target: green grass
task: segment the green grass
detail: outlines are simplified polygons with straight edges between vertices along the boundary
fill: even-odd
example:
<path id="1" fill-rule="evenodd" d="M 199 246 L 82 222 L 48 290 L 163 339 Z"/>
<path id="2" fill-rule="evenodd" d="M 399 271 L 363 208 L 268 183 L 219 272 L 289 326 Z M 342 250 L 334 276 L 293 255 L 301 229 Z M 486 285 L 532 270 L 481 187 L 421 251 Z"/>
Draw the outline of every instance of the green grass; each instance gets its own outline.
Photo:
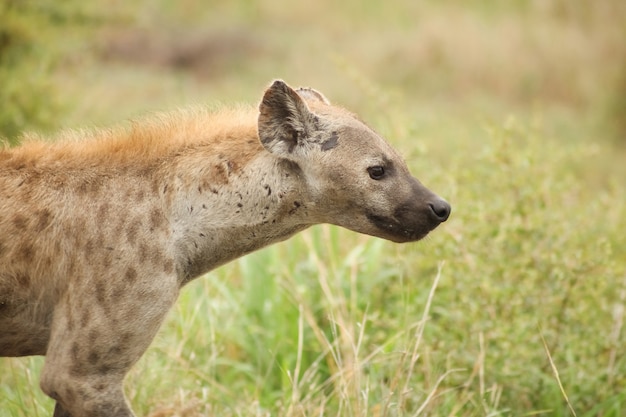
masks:
<path id="1" fill-rule="evenodd" d="M 75 107 L 58 116 L 56 126 L 107 124 L 152 111 L 186 104 L 255 101 L 273 77 L 318 88 L 330 98 L 357 112 L 401 150 L 416 177 L 452 203 L 452 217 L 427 239 L 414 244 L 398 245 L 325 225 L 312 228 L 286 242 L 242 258 L 188 285 L 150 349 L 126 379 L 126 392 L 137 415 L 164 416 L 572 416 L 565 394 L 577 416 L 620 416 L 626 413 L 626 333 L 623 328 L 626 304 L 626 153 L 618 124 L 624 110 L 618 103 L 626 58 L 623 31 L 626 16 L 621 2 L 589 3 L 584 10 L 556 0 L 533 6 L 526 2 L 510 2 L 505 6 L 485 1 L 424 3 L 408 2 L 341 2 L 324 1 L 288 7 L 274 1 L 215 3 L 136 0 L 107 13 L 112 17 L 71 51 L 59 42 L 57 53 L 64 57 L 49 78 Z M 44 358 L 0 359 L 0 416 L 49 416 L 54 405 L 38 389 L 37 377 Z M 242 54 L 210 49 L 205 58 L 177 67 L 162 57 L 192 41 L 182 28 L 246 51 Z M 124 22 L 156 38 L 169 30 L 172 35 L 140 61 L 121 55 L 106 42 L 118 36 L 128 42 L 135 34 L 119 27 Z"/>

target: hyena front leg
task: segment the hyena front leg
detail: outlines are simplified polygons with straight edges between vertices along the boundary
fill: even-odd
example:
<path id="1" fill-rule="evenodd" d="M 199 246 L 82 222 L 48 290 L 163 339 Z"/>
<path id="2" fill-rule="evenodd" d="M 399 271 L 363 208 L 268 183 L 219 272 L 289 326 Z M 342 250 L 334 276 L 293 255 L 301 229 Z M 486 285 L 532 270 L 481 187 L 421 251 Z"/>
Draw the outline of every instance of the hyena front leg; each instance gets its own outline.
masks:
<path id="1" fill-rule="evenodd" d="M 81 291 L 73 292 L 71 288 L 55 308 L 50 341 L 41 378 L 42 391 L 57 401 L 54 417 L 129 417 L 134 416 L 123 394 L 122 383 L 127 372 L 149 346 L 165 315 L 179 294 L 175 276 L 160 276 L 151 274 L 143 279 L 137 277 L 134 286 L 114 280 L 97 280 L 90 283 L 93 288 L 89 292 Z"/>
<path id="2" fill-rule="evenodd" d="M 112 401 L 108 401 L 107 404 L 102 404 L 96 407 L 91 407 L 91 410 L 80 412 L 83 414 L 70 414 L 61 404 L 60 400 L 57 400 L 54 411 L 53 417 L 95 416 L 133 417 L 134 415 L 127 404 L 121 391 L 121 384 L 119 384 L 120 388 L 119 393 L 115 393 L 116 399 L 115 405 Z M 110 393 L 102 393 L 103 395 L 107 395 L 111 398 Z"/>

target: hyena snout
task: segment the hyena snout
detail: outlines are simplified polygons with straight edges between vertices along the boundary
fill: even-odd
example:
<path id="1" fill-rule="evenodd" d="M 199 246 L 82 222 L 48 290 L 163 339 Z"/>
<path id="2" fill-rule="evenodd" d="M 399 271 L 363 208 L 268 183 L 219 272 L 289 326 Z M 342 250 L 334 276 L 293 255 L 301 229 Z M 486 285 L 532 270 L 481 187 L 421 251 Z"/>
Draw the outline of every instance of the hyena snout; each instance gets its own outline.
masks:
<path id="1" fill-rule="evenodd" d="M 449 217 L 451 212 L 451 208 L 448 202 L 443 199 L 439 197 L 437 197 L 428 204 L 430 208 L 436 219 L 440 222 L 445 222 Z"/>
<path id="2" fill-rule="evenodd" d="M 367 215 L 368 220 L 376 227 L 376 232 L 364 232 L 399 243 L 416 241 L 423 238 L 443 222 L 449 218 L 451 212 L 451 208 L 448 202 L 437 196 L 430 193 L 428 196 L 420 195 L 419 198 L 411 198 L 399 204 L 395 207 L 390 215 L 382 215 L 371 213 Z"/>

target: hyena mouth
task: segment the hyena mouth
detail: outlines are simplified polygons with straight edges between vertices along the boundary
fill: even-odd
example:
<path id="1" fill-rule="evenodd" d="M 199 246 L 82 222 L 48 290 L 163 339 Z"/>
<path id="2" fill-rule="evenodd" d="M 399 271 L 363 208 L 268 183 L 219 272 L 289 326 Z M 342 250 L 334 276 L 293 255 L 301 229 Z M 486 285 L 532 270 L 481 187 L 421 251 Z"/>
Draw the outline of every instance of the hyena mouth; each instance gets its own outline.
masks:
<path id="1" fill-rule="evenodd" d="M 431 225 L 422 224 L 411 227 L 393 218 L 371 214 L 367 214 L 368 220 L 378 228 L 382 232 L 376 236 L 400 243 L 413 241 L 417 241 L 423 238 L 438 225 L 435 224 Z"/>
<path id="2" fill-rule="evenodd" d="M 420 240 L 439 225 L 447 220 L 451 211 L 450 205 L 444 200 L 437 196 L 433 196 L 424 203 L 416 204 L 412 201 L 400 205 L 396 208 L 391 216 L 382 216 L 377 214 L 371 213 L 366 214 L 368 220 L 381 231 L 377 236 L 400 243 Z"/>

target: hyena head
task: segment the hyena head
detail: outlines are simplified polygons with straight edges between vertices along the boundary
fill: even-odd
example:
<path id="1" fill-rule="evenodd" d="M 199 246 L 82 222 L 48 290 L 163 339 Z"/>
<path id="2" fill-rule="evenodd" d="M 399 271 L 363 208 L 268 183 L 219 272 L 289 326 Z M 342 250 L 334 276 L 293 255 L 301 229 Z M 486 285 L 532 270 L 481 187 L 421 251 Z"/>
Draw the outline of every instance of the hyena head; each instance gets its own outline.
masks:
<path id="1" fill-rule="evenodd" d="M 359 232 L 398 242 L 416 241 L 424 237 L 437 226 L 448 219 L 451 210 L 449 204 L 428 189 L 412 176 L 400 155 L 378 134 L 348 111 L 331 105 L 322 94 L 312 89 L 292 89 L 281 81 L 275 81 L 266 92 L 260 105 L 259 126 L 259 137 L 265 148 L 273 154 L 297 164 L 300 168 L 313 203 L 308 209 L 312 212 L 316 222 L 334 224 Z"/>

